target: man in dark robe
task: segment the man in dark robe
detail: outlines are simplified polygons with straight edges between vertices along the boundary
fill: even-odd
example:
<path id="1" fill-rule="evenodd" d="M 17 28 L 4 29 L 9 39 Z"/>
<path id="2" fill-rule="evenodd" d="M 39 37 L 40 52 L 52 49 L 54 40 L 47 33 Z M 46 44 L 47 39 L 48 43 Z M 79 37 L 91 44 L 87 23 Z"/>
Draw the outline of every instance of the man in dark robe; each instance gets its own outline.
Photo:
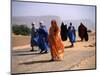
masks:
<path id="1" fill-rule="evenodd" d="M 36 24 L 34 23 L 30 24 L 32 25 L 31 34 L 31 47 L 32 47 L 31 51 L 34 51 L 34 47 L 33 49 L 34 46 L 38 46 L 38 42 L 37 44 L 38 38 L 38 34 L 36 29 L 34 25 Z"/>
<path id="2" fill-rule="evenodd" d="M 63 25 L 65 24 L 62 22 L 61 27 L 61 34 L 60 32 L 62 41 L 66 41 L 67 39 L 67 25 Z"/>
<path id="3" fill-rule="evenodd" d="M 81 22 L 80 25 L 78 28 L 78 34 L 81 39 L 82 42 L 83 40 L 84 38 L 86 42 L 87 40 L 88 42 L 88 36 L 87 29 Z"/>

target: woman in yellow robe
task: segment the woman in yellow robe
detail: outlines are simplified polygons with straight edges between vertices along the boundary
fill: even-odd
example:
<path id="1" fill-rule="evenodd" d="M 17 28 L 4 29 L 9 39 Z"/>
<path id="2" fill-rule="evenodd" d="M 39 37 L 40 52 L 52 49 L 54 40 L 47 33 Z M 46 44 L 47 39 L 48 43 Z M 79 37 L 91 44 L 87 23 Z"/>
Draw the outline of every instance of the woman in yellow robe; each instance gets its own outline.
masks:
<path id="1" fill-rule="evenodd" d="M 63 60 L 64 56 L 64 46 L 61 39 L 59 34 L 60 30 L 58 26 L 57 25 L 56 21 L 54 20 L 51 21 L 51 26 L 49 30 L 49 36 L 48 37 L 51 50 L 51 53 L 52 59 L 50 59 L 54 61 L 55 60 Z"/>

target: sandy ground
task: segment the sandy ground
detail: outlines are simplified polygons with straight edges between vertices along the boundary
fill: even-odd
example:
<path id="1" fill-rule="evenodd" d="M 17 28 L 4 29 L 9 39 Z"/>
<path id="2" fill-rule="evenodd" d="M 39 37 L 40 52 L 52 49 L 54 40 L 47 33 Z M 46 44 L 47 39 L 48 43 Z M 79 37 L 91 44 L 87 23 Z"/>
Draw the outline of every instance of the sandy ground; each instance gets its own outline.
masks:
<path id="1" fill-rule="evenodd" d="M 37 72 L 41 72 L 56 71 L 62 71 L 66 70 L 67 71 L 72 70 L 76 70 L 91 69 L 95 69 L 96 67 L 96 63 L 95 59 L 96 57 L 95 53 L 96 55 L 95 40 L 95 33 L 90 33 L 89 36 L 89 41 L 87 42 L 83 41 L 83 42 L 78 41 L 80 40 L 77 36 L 77 40 L 76 43 L 75 43 L 73 48 L 68 47 L 70 46 L 70 42 L 68 40 L 64 42 L 63 42 L 65 46 L 64 53 L 64 59 L 61 61 L 49 61 L 51 58 L 50 52 L 46 54 L 39 54 L 39 52 L 38 48 L 35 48 L 36 50 L 32 52 L 30 52 L 30 48 L 31 49 L 29 44 L 25 44 L 24 47 L 22 44 L 20 47 L 20 44 L 16 44 L 16 47 L 15 45 L 11 46 L 13 47 L 12 50 L 12 73 L 15 74 L 25 73 L 25 74 Z M 28 43 L 29 43 L 29 39 L 25 40 L 25 36 L 24 39 L 24 44 L 26 40 L 27 42 Z M 28 36 L 27 38 L 29 38 Z"/>
<path id="2" fill-rule="evenodd" d="M 22 45 L 22 47 L 27 45 L 30 44 L 30 38 L 32 37 L 28 36 L 24 36 L 18 35 L 20 36 L 13 35 L 12 38 L 12 45 L 13 49 L 15 47 L 20 47 L 20 49 Z"/>

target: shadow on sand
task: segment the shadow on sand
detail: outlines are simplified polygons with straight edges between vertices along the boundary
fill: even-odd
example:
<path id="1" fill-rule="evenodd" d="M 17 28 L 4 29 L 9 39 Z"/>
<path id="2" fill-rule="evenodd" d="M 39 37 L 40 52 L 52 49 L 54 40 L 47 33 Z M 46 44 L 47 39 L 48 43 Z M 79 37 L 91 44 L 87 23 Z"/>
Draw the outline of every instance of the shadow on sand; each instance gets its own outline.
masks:
<path id="1" fill-rule="evenodd" d="M 73 48 L 75 46 L 70 45 L 69 46 L 65 46 L 65 48 Z M 83 42 L 80 40 L 76 40 L 75 44 L 77 42 Z M 69 40 L 69 42 L 70 42 L 70 41 Z"/>
<path id="2" fill-rule="evenodd" d="M 35 64 L 40 63 L 44 63 L 53 62 L 50 60 L 39 60 L 37 61 L 32 61 L 21 63 L 18 64 L 21 65 L 27 65 L 34 64 L 37 63 Z"/>
<path id="3" fill-rule="evenodd" d="M 73 48 L 73 46 L 71 45 L 67 46 L 64 47 L 66 48 Z"/>
<path id="4" fill-rule="evenodd" d="M 23 52 L 19 53 L 21 52 L 17 53 L 14 53 L 11 55 L 16 56 L 20 56 L 33 55 L 37 55 L 46 54 L 48 53 L 40 53 L 38 50 L 37 52 L 31 51 L 27 51 L 29 52 L 25 52 L 21 53 Z"/>
<path id="5" fill-rule="evenodd" d="M 20 53 L 18 54 L 11 54 L 14 56 L 21 56 L 32 55 L 42 55 L 39 53 Z"/>
<path id="6" fill-rule="evenodd" d="M 12 56 L 21 56 L 32 55 L 36 55 L 47 54 L 45 53 L 40 53 L 40 50 L 36 50 L 30 51 L 32 50 L 28 50 L 24 49 L 26 50 L 17 50 L 19 51 L 15 50 L 17 51 L 12 51 Z"/>
<path id="7" fill-rule="evenodd" d="M 36 52 L 40 50 L 29 51 L 31 50 L 25 51 L 27 50 L 21 50 L 17 51 L 12 51 L 12 53 L 18 53 L 29 52 Z"/>

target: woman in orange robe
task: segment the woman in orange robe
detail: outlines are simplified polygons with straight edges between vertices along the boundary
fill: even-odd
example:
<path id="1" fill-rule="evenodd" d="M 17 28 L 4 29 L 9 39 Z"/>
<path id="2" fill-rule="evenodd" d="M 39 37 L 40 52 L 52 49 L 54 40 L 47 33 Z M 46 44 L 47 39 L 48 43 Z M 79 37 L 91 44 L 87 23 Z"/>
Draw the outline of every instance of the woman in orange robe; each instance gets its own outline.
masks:
<path id="1" fill-rule="evenodd" d="M 59 34 L 60 32 L 60 30 L 58 26 L 57 25 L 56 21 L 54 20 L 51 21 L 51 26 L 49 30 L 49 36 L 48 37 L 51 50 L 51 53 L 52 59 L 50 59 L 54 61 L 55 60 L 63 60 L 64 56 L 64 46 L 61 39 Z"/>

